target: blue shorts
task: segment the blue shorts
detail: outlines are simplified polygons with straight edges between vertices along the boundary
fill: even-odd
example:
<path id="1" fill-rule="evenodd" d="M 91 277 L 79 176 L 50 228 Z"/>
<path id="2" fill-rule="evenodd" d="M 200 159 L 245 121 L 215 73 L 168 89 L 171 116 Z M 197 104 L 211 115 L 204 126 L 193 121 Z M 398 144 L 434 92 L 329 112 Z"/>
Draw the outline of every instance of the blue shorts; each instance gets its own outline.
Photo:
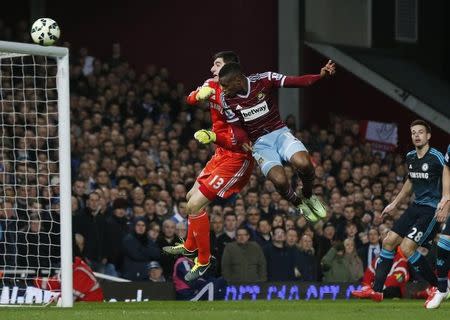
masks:
<path id="1" fill-rule="evenodd" d="M 301 141 L 298 140 L 290 131 L 287 127 L 283 127 L 258 138 L 253 146 L 253 156 L 260 166 L 262 172 L 266 177 L 271 168 L 278 165 L 282 165 L 282 161 L 290 162 L 291 157 L 297 152 L 302 151 L 307 152 L 307 150 Z"/>

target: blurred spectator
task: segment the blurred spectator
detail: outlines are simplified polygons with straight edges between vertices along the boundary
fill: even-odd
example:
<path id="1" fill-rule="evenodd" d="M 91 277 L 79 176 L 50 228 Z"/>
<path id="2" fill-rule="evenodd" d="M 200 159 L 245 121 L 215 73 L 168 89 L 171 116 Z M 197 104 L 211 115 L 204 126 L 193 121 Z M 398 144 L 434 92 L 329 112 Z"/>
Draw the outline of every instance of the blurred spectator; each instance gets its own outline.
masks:
<path id="1" fill-rule="evenodd" d="M 319 235 L 318 246 L 318 251 L 317 257 L 321 260 L 324 255 L 328 252 L 333 245 L 335 241 L 335 230 L 336 230 L 334 225 L 332 222 L 328 222 L 324 224 L 323 229 L 323 233 L 320 237 Z"/>
<path id="2" fill-rule="evenodd" d="M 313 247 L 313 243 L 311 237 L 307 235 L 303 235 L 300 240 L 298 244 L 298 249 L 296 257 L 296 277 L 300 278 L 303 281 L 319 281 L 319 260 L 315 255 L 315 251 Z"/>
<path id="3" fill-rule="evenodd" d="M 87 201 L 87 205 L 83 213 L 75 217 L 74 226 L 74 232 L 81 235 L 84 240 L 84 249 L 82 253 L 85 260 L 93 270 L 97 272 L 115 274 L 115 271 L 107 270 L 108 258 L 110 247 L 108 243 L 108 237 L 106 220 L 103 212 L 101 212 L 102 208 L 100 201 L 100 195 L 96 192 L 90 193 Z"/>
<path id="4" fill-rule="evenodd" d="M 147 264 L 148 278 L 150 281 L 155 282 L 166 282 L 166 280 L 163 275 L 163 271 L 161 266 L 158 261 L 151 261 L 151 262 Z"/>
<path id="5" fill-rule="evenodd" d="M 221 272 L 222 258 L 225 247 L 228 243 L 236 241 L 237 218 L 234 212 L 226 212 L 224 219 L 224 226 L 223 233 L 217 238 L 214 251 L 214 255 L 216 258 L 218 267 L 217 268 L 217 273 L 220 274 Z"/>
<path id="6" fill-rule="evenodd" d="M 298 242 L 299 238 L 298 233 L 295 229 L 291 228 L 286 231 L 286 246 L 292 248 L 296 246 Z"/>
<path id="7" fill-rule="evenodd" d="M 114 276 L 118 276 L 123 263 L 124 249 L 122 244 L 124 238 L 129 231 L 128 220 L 126 216 L 127 200 L 119 198 L 114 201 L 113 206 L 113 212 L 111 216 L 107 218 L 107 225 L 108 241 L 110 249 L 109 252 L 108 260 L 114 267 L 116 274 L 111 274 Z"/>
<path id="8" fill-rule="evenodd" d="M 258 221 L 258 226 L 256 236 L 256 241 L 264 250 L 264 247 L 270 244 L 272 240 L 271 233 L 272 228 L 270 222 L 266 219 L 262 219 Z"/>
<path id="9" fill-rule="evenodd" d="M 364 270 L 368 267 L 372 265 L 372 261 L 376 259 L 381 252 L 381 248 L 380 235 L 377 228 L 371 228 L 368 233 L 368 242 L 360 248 L 358 250 L 358 254 L 362 261 Z"/>
<path id="10" fill-rule="evenodd" d="M 295 279 L 296 249 L 286 246 L 286 233 L 284 229 L 280 227 L 275 227 L 272 232 L 273 236 L 272 243 L 265 247 L 264 251 L 267 263 L 267 275 L 269 281 L 294 281 Z"/>
<path id="11" fill-rule="evenodd" d="M 149 240 L 147 236 L 145 220 L 141 218 L 137 218 L 134 222 L 133 231 L 125 236 L 123 240 L 123 246 L 125 255 L 122 270 L 122 276 L 127 279 L 134 281 L 147 280 L 147 266 L 150 261 L 160 259 L 160 250 L 153 242 Z"/>
<path id="12" fill-rule="evenodd" d="M 175 233 L 176 237 L 179 239 L 186 239 L 187 233 L 187 225 L 183 222 L 179 222 L 176 224 Z"/>
<path id="13" fill-rule="evenodd" d="M 255 206 L 250 206 L 247 210 L 246 221 L 242 224 L 248 229 L 251 239 L 255 241 L 257 234 L 257 230 L 258 222 L 260 219 L 261 213 L 260 215 L 260 210 Z M 249 194 L 253 194 L 253 191 L 249 192 L 246 199 L 253 199 L 253 196 L 250 196 L 250 198 L 249 198 Z M 253 200 L 250 201 L 253 202 Z"/>
<path id="14" fill-rule="evenodd" d="M 266 261 L 261 247 L 255 241 L 249 241 L 250 236 L 247 228 L 243 227 L 239 227 L 236 232 L 236 241 L 228 243 L 225 247 L 222 259 L 222 274 L 225 279 L 230 282 L 262 282 L 267 280 Z"/>
<path id="15" fill-rule="evenodd" d="M 161 251 L 163 247 L 168 246 L 173 246 L 182 239 L 177 239 L 175 232 L 176 228 L 175 222 L 169 219 L 168 219 L 163 222 L 162 227 L 162 231 L 159 236 L 156 243 L 158 247 L 159 247 Z M 162 255 L 160 261 L 164 272 L 164 276 L 166 279 L 170 279 L 173 272 L 173 267 L 177 256 L 167 255 Z"/>
<path id="16" fill-rule="evenodd" d="M 343 243 L 339 242 L 334 245 L 322 259 L 322 268 L 324 275 L 323 281 L 327 282 L 355 282 L 362 278 L 363 272 L 363 265 L 361 259 L 357 256 L 353 240 L 347 239 Z"/>

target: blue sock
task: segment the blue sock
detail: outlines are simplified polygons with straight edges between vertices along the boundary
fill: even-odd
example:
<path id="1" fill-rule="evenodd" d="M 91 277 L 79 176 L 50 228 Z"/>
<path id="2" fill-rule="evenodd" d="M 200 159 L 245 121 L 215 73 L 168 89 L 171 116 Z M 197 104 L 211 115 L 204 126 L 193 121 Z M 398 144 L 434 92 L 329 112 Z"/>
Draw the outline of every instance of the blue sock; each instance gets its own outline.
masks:
<path id="1" fill-rule="evenodd" d="M 436 287 L 437 285 L 437 278 L 430 265 L 424 256 L 423 256 L 417 251 L 415 251 L 413 255 L 411 255 L 408 259 L 408 261 L 415 269 L 416 270 L 420 272 L 422 276 L 431 286 Z"/>
<path id="2" fill-rule="evenodd" d="M 439 240 L 437 244 L 437 259 L 436 263 L 438 282 L 438 288 L 440 292 L 446 292 L 448 285 L 448 273 L 450 266 L 449 258 L 450 254 L 450 238 L 441 235 Z"/>
<path id="3" fill-rule="evenodd" d="M 390 251 L 382 248 L 376 269 L 374 285 L 373 287 L 374 291 L 378 292 L 382 292 L 387 276 L 392 268 L 395 251 Z"/>

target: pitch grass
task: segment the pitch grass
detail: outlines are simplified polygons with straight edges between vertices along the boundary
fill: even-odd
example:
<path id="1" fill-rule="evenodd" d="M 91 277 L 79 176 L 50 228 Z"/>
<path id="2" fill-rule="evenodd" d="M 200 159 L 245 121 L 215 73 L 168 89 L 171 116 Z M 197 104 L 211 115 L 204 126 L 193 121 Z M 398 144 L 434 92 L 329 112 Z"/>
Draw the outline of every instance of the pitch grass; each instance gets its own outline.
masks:
<path id="1" fill-rule="evenodd" d="M 231 320 L 286 320 L 290 319 L 303 320 L 338 320 L 342 319 L 349 320 L 355 319 L 362 320 L 367 320 L 371 319 L 382 320 L 394 319 L 399 320 L 405 319 L 410 320 L 431 319 L 450 319 L 450 301 L 445 302 L 438 310 L 424 310 L 422 300 L 386 301 L 379 303 L 375 303 L 371 301 L 345 300 L 331 301 L 246 301 L 228 302 L 224 301 L 216 302 L 171 302 L 109 303 L 77 303 L 73 309 L 63 309 L 54 307 L 38 308 L 23 307 L 19 308 L 0 308 L 0 318 L 18 320 L 22 319 L 31 320 L 43 319 L 48 320 L 58 319 L 65 320 L 82 320 L 86 319 L 111 320 L 121 319 L 134 320 L 142 319 L 151 320 L 164 320 L 168 319 L 181 320 L 187 319 L 216 320 L 222 319 Z"/>

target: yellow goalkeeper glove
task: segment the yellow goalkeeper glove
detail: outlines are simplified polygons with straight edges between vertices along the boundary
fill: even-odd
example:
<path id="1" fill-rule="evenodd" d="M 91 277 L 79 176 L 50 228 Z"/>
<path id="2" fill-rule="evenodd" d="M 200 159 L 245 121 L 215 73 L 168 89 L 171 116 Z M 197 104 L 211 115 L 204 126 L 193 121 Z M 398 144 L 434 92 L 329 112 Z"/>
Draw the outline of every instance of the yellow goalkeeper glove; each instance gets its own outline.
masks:
<path id="1" fill-rule="evenodd" d="M 202 129 L 195 132 L 194 137 L 196 140 L 203 144 L 208 144 L 216 141 L 216 135 L 213 131 Z"/>
<path id="2" fill-rule="evenodd" d="M 212 88 L 208 86 L 204 86 L 199 89 L 195 97 L 197 101 L 201 101 L 206 100 L 215 93 L 215 90 Z"/>

